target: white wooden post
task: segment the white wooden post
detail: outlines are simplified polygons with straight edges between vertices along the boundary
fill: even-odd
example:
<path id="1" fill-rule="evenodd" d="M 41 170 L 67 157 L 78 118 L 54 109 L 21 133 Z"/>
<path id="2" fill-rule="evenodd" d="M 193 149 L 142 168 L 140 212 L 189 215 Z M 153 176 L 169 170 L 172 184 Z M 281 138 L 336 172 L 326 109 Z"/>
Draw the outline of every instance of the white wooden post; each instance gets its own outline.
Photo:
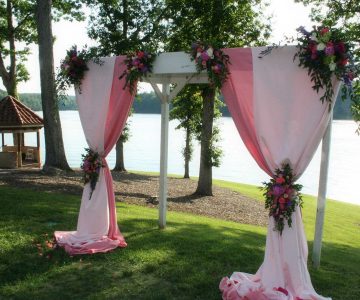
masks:
<path id="1" fill-rule="evenodd" d="M 162 87 L 161 108 L 161 138 L 160 161 L 160 174 L 159 197 L 159 228 L 163 230 L 166 226 L 166 219 L 167 197 L 167 177 L 168 155 L 168 138 L 169 116 L 169 101 L 170 87 L 169 83 L 163 83 Z"/>
<path id="2" fill-rule="evenodd" d="M 332 114 L 322 141 L 321 165 L 320 170 L 319 187 L 318 191 L 317 208 L 316 220 L 312 259 L 314 268 L 318 268 L 320 265 L 321 250 L 322 244 L 323 228 L 325 211 L 327 186 L 328 172 L 331 138 Z"/>

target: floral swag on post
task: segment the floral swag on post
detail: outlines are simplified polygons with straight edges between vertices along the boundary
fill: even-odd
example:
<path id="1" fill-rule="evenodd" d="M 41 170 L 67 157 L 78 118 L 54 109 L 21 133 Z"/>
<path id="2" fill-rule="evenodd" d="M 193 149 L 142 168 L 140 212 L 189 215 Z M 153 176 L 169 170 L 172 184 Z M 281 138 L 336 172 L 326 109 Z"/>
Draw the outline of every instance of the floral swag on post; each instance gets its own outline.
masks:
<path id="1" fill-rule="evenodd" d="M 101 156 L 96 152 L 92 150 L 89 148 L 85 148 L 86 153 L 82 155 L 82 161 L 81 168 L 83 171 L 83 178 L 84 184 L 90 183 L 90 186 L 91 190 L 89 200 L 91 199 L 94 189 L 95 191 L 96 186 L 99 176 L 100 172 L 100 168 L 104 167 Z"/>
<path id="2" fill-rule="evenodd" d="M 312 31 L 308 32 L 302 26 L 297 29 L 301 34 L 297 44 L 298 51 L 295 55 L 294 60 L 297 56 L 299 59 L 299 66 L 308 69 L 308 73 L 313 83 L 313 89 L 319 92 L 319 89 L 325 88 L 325 92 L 320 99 L 323 103 L 325 101 L 331 104 L 334 93 L 332 82 L 333 75 L 339 80 L 343 81 L 342 95 L 344 100 L 348 96 L 353 99 L 360 96 L 353 93 L 352 86 L 352 82 L 359 74 L 359 68 L 355 65 L 352 53 L 354 45 L 346 40 L 346 36 L 342 33 L 340 29 L 331 28 L 324 26 L 314 27 Z"/>
<path id="3" fill-rule="evenodd" d="M 128 54 L 124 62 L 126 65 L 126 70 L 120 75 L 119 79 L 125 77 L 125 81 L 124 90 L 128 85 L 132 94 L 136 93 L 135 86 L 137 81 L 148 74 L 152 72 L 153 65 L 156 55 L 150 53 L 146 51 L 139 50 L 139 51 L 132 52 Z"/>
<path id="4" fill-rule="evenodd" d="M 81 87 L 81 82 L 85 75 L 85 73 L 88 69 L 86 62 L 90 59 L 89 53 L 84 49 L 78 52 L 76 44 L 68 50 L 65 58 L 61 61 L 59 70 L 56 79 L 57 88 L 58 92 L 63 92 L 69 89 L 73 85 L 81 92 L 80 85 Z"/>
<path id="5" fill-rule="evenodd" d="M 286 220 L 289 227 L 292 225 L 292 214 L 295 210 L 297 206 L 302 207 L 303 200 L 300 192 L 302 185 L 294 183 L 294 176 L 289 163 L 283 164 L 281 169 L 276 169 L 274 178 L 273 178 L 268 182 L 263 182 L 264 186 L 261 188 L 264 192 L 263 194 L 265 198 L 265 208 L 269 210 L 269 216 L 273 216 L 275 223 L 275 230 L 279 231 L 281 236 Z"/>
<path id="6" fill-rule="evenodd" d="M 229 62 L 229 56 L 225 54 L 222 50 L 215 48 L 211 45 L 200 42 L 194 42 L 191 47 L 191 59 L 195 61 L 197 70 L 199 73 L 204 70 L 206 70 L 208 75 L 209 81 L 211 85 L 217 88 L 221 88 L 222 85 L 226 80 L 229 74 L 228 66 Z"/>

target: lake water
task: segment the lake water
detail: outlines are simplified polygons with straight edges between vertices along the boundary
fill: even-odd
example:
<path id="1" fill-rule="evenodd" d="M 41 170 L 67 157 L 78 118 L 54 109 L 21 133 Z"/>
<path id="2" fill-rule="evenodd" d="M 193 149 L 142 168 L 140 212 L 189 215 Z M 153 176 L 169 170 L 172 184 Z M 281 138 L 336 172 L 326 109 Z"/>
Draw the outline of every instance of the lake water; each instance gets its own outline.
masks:
<path id="1" fill-rule="evenodd" d="M 356 124 L 352 121 L 333 121 L 331 151 L 328 184 L 328 197 L 346 202 L 360 204 L 360 137 L 355 134 Z M 221 166 L 213 169 L 213 178 L 236 182 L 258 185 L 268 180 L 268 176 L 257 165 L 246 149 L 230 117 L 222 117 L 219 123 L 222 139 L 221 144 L 224 154 Z M 160 134 L 161 122 L 160 115 L 150 114 L 135 114 L 130 119 L 131 138 L 125 145 L 125 165 L 128 170 L 137 170 L 158 172 L 160 164 Z M 87 146 L 82 129 L 77 111 L 60 111 L 66 155 L 70 166 L 76 168 L 80 167 L 81 155 Z M 184 143 L 184 133 L 180 130 L 175 130 L 177 122 L 171 120 L 169 128 L 169 145 L 168 172 L 172 174 L 183 174 L 183 159 L 181 153 Z M 304 185 L 303 192 L 308 194 L 317 195 L 320 165 L 321 144 L 309 166 L 298 182 Z M 190 176 L 198 176 L 200 151 L 198 143 L 194 142 L 195 149 L 193 160 L 190 164 Z M 27 145 L 36 145 L 36 134 L 26 134 L 25 139 Z M 110 167 L 115 166 L 115 149 L 107 157 Z M 42 130 L 41 140 L 42 150 L 42 159 L 44 162 L 44 139 Z M 11 135 L 6 135 L 7 143 L 11 139 Z"/>

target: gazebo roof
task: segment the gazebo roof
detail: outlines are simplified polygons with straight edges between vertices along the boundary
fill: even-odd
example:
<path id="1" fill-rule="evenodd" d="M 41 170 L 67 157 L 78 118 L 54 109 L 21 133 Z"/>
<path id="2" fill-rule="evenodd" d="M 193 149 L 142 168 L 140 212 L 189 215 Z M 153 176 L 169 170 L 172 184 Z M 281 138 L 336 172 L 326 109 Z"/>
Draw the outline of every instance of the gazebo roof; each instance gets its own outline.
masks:
<path id="1" fill-rule="evenodd" d="M 0 130 L 6 129 L 8 130 L 15 129 L 13 130 L 24 129 L 22 130 L 31 129 L 39 129 L 43 127 L 43 119 L 30 109 L 12 96 L 5 96 L 0 102 Z"/>

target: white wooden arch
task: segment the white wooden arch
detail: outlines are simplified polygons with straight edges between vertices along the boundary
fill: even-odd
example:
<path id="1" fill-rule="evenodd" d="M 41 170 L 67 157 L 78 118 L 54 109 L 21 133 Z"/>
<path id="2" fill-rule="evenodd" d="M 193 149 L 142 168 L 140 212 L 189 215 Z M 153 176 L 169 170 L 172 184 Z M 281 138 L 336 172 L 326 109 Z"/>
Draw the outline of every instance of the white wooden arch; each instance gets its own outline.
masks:
<path id="1" fill-rule="evenodd" d="M 167 178 L 168 156 L 168 139 L 169 117 L 169 105 L 171 101 L 182 89 L 187 84 L 193 84 L 208 83 L 208 77 L 206 72 L 198 73 L 195 64 L 190 58 L 189 54 L 182 52 L 174 52 L 170 53 L 161 53 L 155 60 L 152 73 L 143 79 L 144 82 L 150 83 L 161 102 L 161 136 L 160 159 L 159 200 L 159 228 L 164 229 L 166 225 L 167 197 Z M 330 120 L 328 126 L 322 140 L 322 145 L 321 160 L 317 206 L 316 222 L 312 260 L 315 267 L 319 266 L 320 262 L 322 239 L 326 199 L 329 159 L 330 150 L 331 132 L 332 117 Z M 176 84 L 174 89 L 170 91 L 170 84 Z"/>

